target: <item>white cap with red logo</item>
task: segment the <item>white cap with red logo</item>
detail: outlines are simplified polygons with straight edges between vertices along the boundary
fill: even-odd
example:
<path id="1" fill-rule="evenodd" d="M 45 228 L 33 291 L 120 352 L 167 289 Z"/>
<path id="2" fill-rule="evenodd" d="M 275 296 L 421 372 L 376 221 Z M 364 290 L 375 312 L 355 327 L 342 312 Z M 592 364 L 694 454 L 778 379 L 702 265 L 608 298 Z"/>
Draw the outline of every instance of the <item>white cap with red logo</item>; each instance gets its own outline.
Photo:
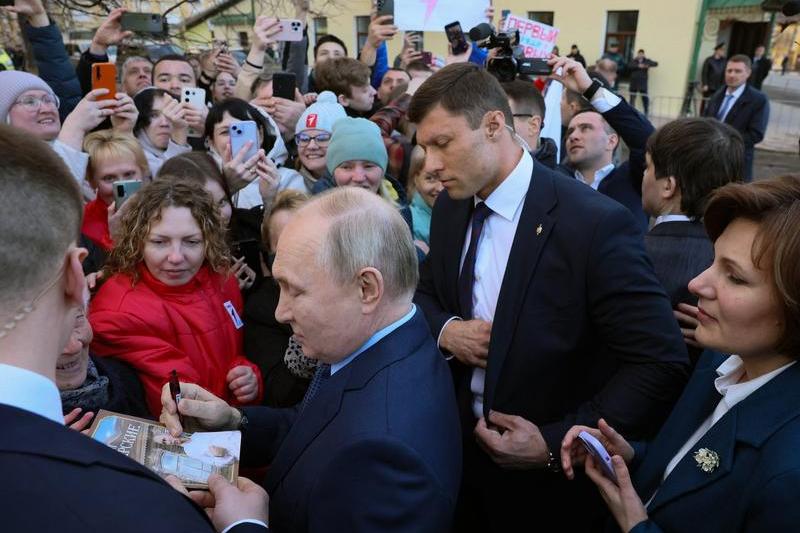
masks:
<path id="1" fill-rule="evenodd" d="M 340 105 L 337 101 L 336 95 L 330 91 L 323 91 L 318 96 L 316 102 L 307 108 L 305 112 L 301 115 L 296 125 L 295 134 L 311 129 L 322 130 L 328 132 L 332 132 L 333 124 L 339 119 L 347 116 L 344 107 Z"/>

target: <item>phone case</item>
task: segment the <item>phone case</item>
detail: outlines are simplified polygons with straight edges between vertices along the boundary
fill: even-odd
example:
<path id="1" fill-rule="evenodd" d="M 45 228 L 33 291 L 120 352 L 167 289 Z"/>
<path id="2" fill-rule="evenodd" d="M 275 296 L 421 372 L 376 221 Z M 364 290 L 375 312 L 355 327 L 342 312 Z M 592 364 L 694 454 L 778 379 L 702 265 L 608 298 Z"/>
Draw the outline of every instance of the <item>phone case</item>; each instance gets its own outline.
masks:
<path id="1" fill-rule="evenodd" d="M 376 0 L 377 16 L 381 16 L 390 15 L 394 16 L 394 0 Z"/>
<path id="2" fill-rule="evenodd" d="M 581 431 L 578 436 L 588 453 L 594 457 L 600 465 L 600 467 L 603 472 L 608 478 L 617 483 L 617 480 L 610 454 L 608 452 L 599 440 L 589 433 L 585 431 Z"/>
<path id="3" fill-rule="evenodd" d="M 273 75 L 273 96 L 283 98 L 289 100 L 295 100 L 296 78 L 294 73 L 284 72 L 278 72 Z"/>
<path id="4" fill-rule="evenodd" d="M 99 100 L 111 100 L 115 98 L 117 84 L 116 83 L 116 66 L 112 63 L 96 63 L 92 65 L 92 90 L 103 88 L 108 89 L 108 94 L 96 98 Z"/>
<path id="5" fill-rule="evenodd" d="M 153 13 L 146 13 L 126 12 L 121 15 L 120 23 L 123 30 L 135 31 L 134 32 L 159 34 L 164 32 L 164 25 L 161 15 Z"/>
<path id="6" fill-rule="evenodd" d="M 244 163 L 257 154 L 259 148 L 257 127 L 255 121 L 239 121 L 232 123 L 229 127 L 231 149 L 231 157 L 234 158 L 247 142 L 251 140 L 252 144 L 241 161 Z"/>
<path id="7" fill-rule="evenodd" d="M 453 55 L 458 55 L 464 53 L 468 48 L 468 44 L 460 24 L 459 22 L 454 22 L 445 26 L 445 31 L 448 41 L 451 43 Z"/>
<path id="8" fill-rule="evenodd" d="M 183 87 L 181 98 L 183 102 L 187 102 L 193 107 L 197 109 L 201 109 L 206 106 L 206 92 L 203 88 L 189 87 Z M 191 137 L 201 137 L 203 132 L 200 132 L 190 127 L 187 134 Z"/>
<path id="9" fill-rule="evenodd" d="M 113 195 L 115 202 L 116 209 L 118 210 L 126 200 L 127 200 L 142 187 L 142 182 L 138 180 L 124 180 L 115 182 L 112 185 Z"/>
<path id="10" fill-rule="evenodd" d="M 273 38 L 278 41 L 301 41 L 303 37 L 303 25 L 301 21 L 296 19 L 279 19 L 281 31 L 274 36 Z"/>

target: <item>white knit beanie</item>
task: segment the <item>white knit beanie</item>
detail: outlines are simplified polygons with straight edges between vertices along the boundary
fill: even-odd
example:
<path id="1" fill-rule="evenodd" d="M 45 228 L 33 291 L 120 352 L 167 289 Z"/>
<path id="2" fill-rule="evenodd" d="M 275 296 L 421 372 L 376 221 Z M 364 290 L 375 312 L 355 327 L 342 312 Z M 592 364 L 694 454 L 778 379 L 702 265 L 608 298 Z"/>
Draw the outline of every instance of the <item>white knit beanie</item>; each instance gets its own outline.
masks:
<path id="1" fill-rule="evenodd" d="M 347 116 L 344 107 L 338 103 L 336 95 L 330 91 L 323 91 L 318 96 L 316 102 L 307 108 L 305 112 L 301 115 L 296 125 L 295 134 L 310 129 L 318 129 L 331 133 L 333 128 L 333 124 L 338 120 Z"/>
<path id="2" fill-rule="evenodd" d="M 38 90 L 45 91 L 55 96 L 51 87 L 39 77 L 29 73 L 15 70 L 16 71 L 0 71 L 0 123 L 7 123 L 8 115 L 11 108 L 19 97 L 28 90 Z"/>

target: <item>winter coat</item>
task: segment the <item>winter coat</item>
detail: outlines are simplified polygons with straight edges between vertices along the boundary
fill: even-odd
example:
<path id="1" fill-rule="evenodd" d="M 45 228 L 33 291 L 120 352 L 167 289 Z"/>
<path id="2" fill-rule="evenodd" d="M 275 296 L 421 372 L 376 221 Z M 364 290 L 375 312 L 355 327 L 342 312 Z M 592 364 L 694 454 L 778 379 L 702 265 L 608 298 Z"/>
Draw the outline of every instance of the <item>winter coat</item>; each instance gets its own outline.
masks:
<path id="1" fill-rule="evenodd" d="M 259 403 L 263 394 L 259 368 L 243 356 L 242 337 L 242 299 L 235 276 L 224 277 L 204 265 L 190 282 L 176 287 L 166 285 L 156 279 L 143 264 L 139 266 L 140 280 L 134 285 L 129 275 L 116 274 L 104 283 L 91 303 L 89 319 L 95 334 L 91 347 L 96 356 L 117 358 L 130 365 L 137 371 L 144 387 L 147 404 L 152 415 L 157 417 L 161 411 L 161 391 L 172 370 L 177 370 L 181 381 L 195 383 L 231 404 L 238 405 L 227 384 L 226 376 L 232 368 L 242 365 L 252 367 L 258 377 L 259 395 L 252 403 Z"/>

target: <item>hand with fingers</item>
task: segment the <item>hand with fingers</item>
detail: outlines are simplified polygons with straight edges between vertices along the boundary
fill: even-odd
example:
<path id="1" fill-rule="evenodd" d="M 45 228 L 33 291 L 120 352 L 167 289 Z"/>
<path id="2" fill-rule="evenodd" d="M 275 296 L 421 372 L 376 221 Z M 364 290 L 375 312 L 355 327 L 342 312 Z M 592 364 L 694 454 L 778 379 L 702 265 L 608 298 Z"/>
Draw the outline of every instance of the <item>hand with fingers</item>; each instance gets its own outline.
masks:
<path id="1" fill-rule="evenodd" d="M 237 79 L 241 68 L 241 67 L 236 59 L 230 53 L 222 52 L 216 56 L 215 61 L 218 72 L 227 72 Z"/>
<path id="2" fill-rule="evenodd" d="M 587 475 L 597 486 L 601 495 L 622 531 L 629 531 L 642 522 L 648 520 L 647 511 L 633 486 L 626 462 L 620 455 L 612 455 L 612 463 L 617 480 L 617 484 L 607 477 L 601 470 L 596 459 L 588 454 L 585 464 L 585 470 Z"/>
<path id="3" fill-rule="evenodd" d="M 259 390 L 258 377 L 252 367 L 244 365 L 239 365 L 232 368 L 227 374 L 226 379 L 229 388 L 238 402 L 243 403 L 248 403 L 253 401 L 257 398 Z"/>
<path id="4" fill-rule="evenodd" d="M 594 428 L 578 425 L 571 427 L 562 441 L 560 453 L 563 471 L 568 479 L 574 479 L 574 467 L 585 463 L 587 455 L 585 448 L 578 437 L 580 431 L 585 431 L 595 437 L 605 447 L 609 454 L 621 456 L 626 463 L 630 463 L 634 456 L 634 450 L 627 441 L 601 418 L 598 422 L 598 428 Z"/>
<path id="5" fill-rule="evenodd" d="M 80 151 L 82 150 L 83 141 L 85 136 L 109 117 L 113 114 L 118 103 L 117 99 L 98 100 L 98 97 L 108 94 L 108 89 L 103 88 L 90 91 L 76 106 L 72 112 L 65 119 L 58 138 L 61 142 Z"/>
<path id="6" fill-rule="evenodd" d="M 568 89 L 582 94 L 591 86 L 592 80 L 584 66 L 576 60 L 566 57 L 561 57 L 552 55 L 548 61 L 548 65 L 551 67 L 552 71 L 550 78 L 559 81 Z"/>
<path id="7" fill-rule="evenodd" d="M 96 31 L 92 39 L 89 51 L 93 54 L 101 56 L 106 54 L 109 46 L 120 44 L 124 39 L 133 36 L 134 32 L 123 30 L 121 24 L 121 17 L 126 12 L 125 8 L 120 7 L 112 10 L 100 26 Z"/>
<path id="8" fill-rule="evenodd" d="M 404 49 L 401 54 L 401 59 L 400 68 L 405 69 L 407 68 L 408 64 L 414 61 L 422 60 L 422 52 L 415 50 L 413 47 Z"/>
<path id="9" fill-rule="evenodd" d="M 170 475 L 164 479 L 175 489 L 191 499 L 199 506 L 203 508 L 217 531 L 224 531 L 233 524 L 245 520 L 256 520 L 265 524 L 268 520 L 269 497 L 264 489 L 259 485 L 244 477 L 238 477 L 235 486 L 218 474 L 212 474 L 208 479 L 208 491 L 188 491 L 177 477 Z"/>
<path id="10" fill-rule="evenodd" d="M 525 469 L 542 468 L 546 466 L 550 457 L 548 447 L 539 429 L 536 425 L 522 417 L 491 411 L 488 423 L 482 416 L 478 421 L 474 430 L 474 434 L 479 445 L 501 468 L 518 470 Z"/>
<path id="11" fill-rule="evenodd" d="M 162 411 L 158 420 L 166 426 L 172 436 L 180 436 L 183 432 L 235 430 L 239 426 L 240 416 L 238 410 L 231 407 L 223 400 L 194 383 L 180 383 L 181 397 L 180 404 L 176 406 L 170 391 L 169 381 L 162 388 L 161 400 L 162 404 Z M 181 424 L 181 419 L 185 425 Z"/>
<path id="12" fill-rule="evenodd" d="M 681 329 L 685 342 L 689 345 L 700 348 L 705 348 L 695 339 L 695 332 L 699 324 L 698 317 L 698 307 L 681 302 L 673 312 L 676 319 Z"/>
<path id="13" fill-rule="evenodd" d="M 173 98 L 169 97 L 161 112 L 169 121 L 171 125 L 171 139 L 177 144 L 182 145 L 186 145 L 188 137 L 188 131 L 189 125 L 186 118 L 186 107 Z"/>
<path id="14" fill-rule="evenodd" d="M 117 105 L 113 109 L 113 113 L 110 118 L 113 130 L 117 132 L 132 135 L 139 114 L 132 98 L 127 93 L 121 92 L 115 95 Z"/>
<path id="15" fill-rule="evenodd" d="M 69 428 L 82 433 L 88 435 L 88 429 L 94 416 L 94 412 L 88 411 L 82 414 L 82 408 L 77 407 L 64 416 L 64 425 L 69 427 Z"/>
<path id="16" fill-rule="evenodd" d="M 448 54 L 445 60 L 445 64 L 448 65 L 456 63 L 464 63 L 468 62 L 472 51 L 473 43 L 468 43 L 466 51 L 460 54 L 454 54 L 452 50 L 452 45 L 448 43 Z"/>
<path id="17" fill-rule="evenodd" d="M 491 334 L 491 323 L 481 320 L 476 319 L 472 320 L 451 320 L 443 329 L 440 336 L 440 346 L 464 364 L 472 367 L 486 368 L 486 364 Z"/>
<path id="18" fill-rule="evenodd" d="M 275 198 L 279 190 L 280 180 L 280 175 L 277 167 L 270 158 L 264 158 L 257 163 L 257 173 L 259 180 L 259 190 L 265 210 L 268 213 Z"/>
<path id="19" fill-rule="evenodd" d="M 267 158 L 264 149 L 259 149 L 255 155 L 246 160 L 244 159 L 252 146 L 252 141 L 247 141 L 237 153 L 231 159 L 231 148 L 229 143 L 225 148 L 225 152 L 222 156 L 224 161 L 223 166 L 223 173 L 227 184 L 232 194 L 242 189 L 251 183 L 259 177 L 259 162 Z"/>
<path id="20" fill-rule="evenodd" d="M 254 271 L 245 263 L 245 257 L 241 257 L 236 259 L 231 268 L 231 272 L 237 280 L 240 290 L 248 290 L 253 286 L 256 276 Z"/>
<path id="21" fill-rule="evenodd" d="M 281 31 L 281 25 L 279 19 L 274 17 L 258 16 L 253 27 L 253 44 L 251 50 L 255 49 L 262 53 L 269 47 L 278 42 L 275 38 Z M 264 61 L 262 56 L 259 61 Z"/>
<path id="22" fill-rule="evenodd" d="M 28 18 L 28 22 L 34 27 L 41 27 L 49 25 L 49 18 L 44 7 L 42 0 L 14 0 L 13 4 L 1 7 L 4 11 Z"/>
<path id="23" fill-rule="evenodd" d="M 198 108 L 186 101 L 178 103 L 184 111 L 183 117 L 189 127 L 200 133 L 201 137 L 205 127 L 205 121 L 208 114 L 208 108 L 204 106 Z"/>

